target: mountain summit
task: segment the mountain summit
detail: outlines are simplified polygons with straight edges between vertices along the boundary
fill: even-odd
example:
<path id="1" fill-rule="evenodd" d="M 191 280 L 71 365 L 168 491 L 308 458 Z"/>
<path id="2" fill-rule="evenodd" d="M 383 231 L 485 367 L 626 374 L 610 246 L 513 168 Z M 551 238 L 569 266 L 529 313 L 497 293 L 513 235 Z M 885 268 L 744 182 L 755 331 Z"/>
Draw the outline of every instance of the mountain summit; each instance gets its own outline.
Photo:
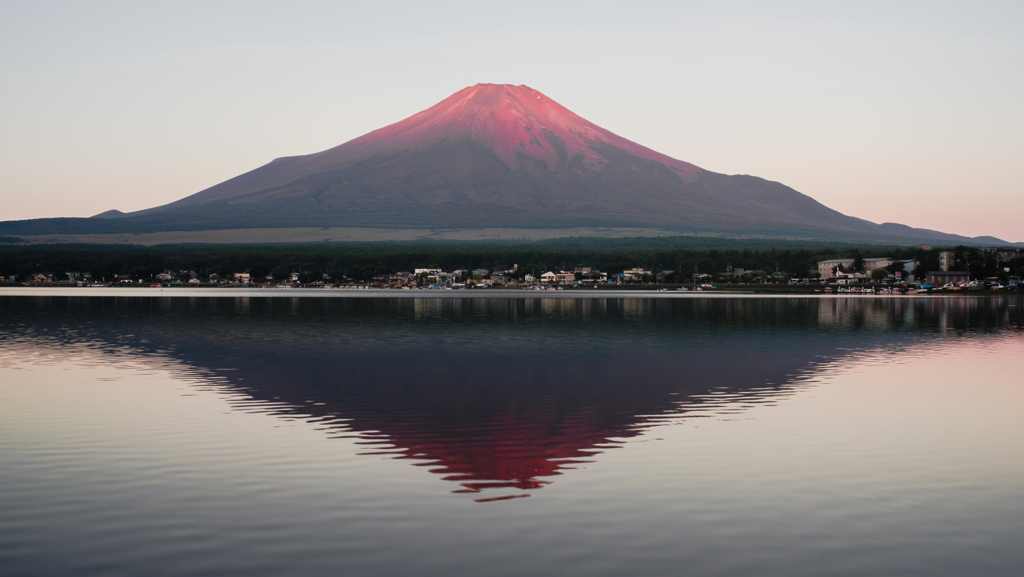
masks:
<path id="1" fill-rule="evenodd" d="M 393 227 L 438 229 L 638 227 L 690 232 L 821 238 L 871 238 L 964 241 L 964 237 L 892 224 L 880 225 L 842 214 L 784 185 L 751 176 L 718 174 L 657 152 L 601 128 L 530 87 L 499 84 L 480 84 L 463 89 L 420 113 L 330 149 L 310 155 L 279 158 L 256 169 L 170 204 L 126 214 L 110 210 L 91 219 L 2 224 L 0 231 L 27 234 L 35 232 L 140 232 L 178 230 L 311 227 Z"/>
<path id="2" fill-rule="evenodd" d="M 395 124 L 378 130 L 326 152 L 324 156 L 339 155 L 351 156 L 384 152 L 388 150 L 410 149 L 457 139 L 467 139 L 487 147 L 512 170 L 520 168 L 519 157 L 523 155 L 545 162 L 551 169 L 572 159 L 586 167 L 599 170 L 608 160 L 593 147 L 594 143 L 612 146 L 638 156 L 670 167 L 683 177 L 693 177 L 700 171 L 697 167 L 650 150 L 591 123 L 539 92 L 526 86 L 479 84 L 459 91 L 433 107 Z"/>

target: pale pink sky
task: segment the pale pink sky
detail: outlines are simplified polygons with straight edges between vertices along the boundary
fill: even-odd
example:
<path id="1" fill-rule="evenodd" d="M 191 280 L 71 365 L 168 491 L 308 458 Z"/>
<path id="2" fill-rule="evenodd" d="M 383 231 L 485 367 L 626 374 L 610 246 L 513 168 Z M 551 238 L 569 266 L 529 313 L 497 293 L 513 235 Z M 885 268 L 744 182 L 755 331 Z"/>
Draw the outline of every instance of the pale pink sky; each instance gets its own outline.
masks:
<path id="1" fill-rule="evenodd" d="M 846 214 L 878 222 L 891 221 L 971 236 L 989 235 L 1024 242 L 1024 106 L 1024 39 L 1017 26 L 1024 18 L 1024 3 L 871 2 L 826 6 L 819 2 L 736 2 L 712 6 L 705 3 L 520 2 L 483 5 L 477 2 L 393 3 L 379 6 L 329 2 L 181 2 L 160 4 L 114 2 L 3 3 L 0 8 L 0 220 L 92 215 L 114 207 L 128 212 L 176 200 L 279 157 L 321 151 L 413 114 L 477 82 L 528 84 L 589 120 L 653 149 L 713 171 L 755 175 L 787 184 Z"/>

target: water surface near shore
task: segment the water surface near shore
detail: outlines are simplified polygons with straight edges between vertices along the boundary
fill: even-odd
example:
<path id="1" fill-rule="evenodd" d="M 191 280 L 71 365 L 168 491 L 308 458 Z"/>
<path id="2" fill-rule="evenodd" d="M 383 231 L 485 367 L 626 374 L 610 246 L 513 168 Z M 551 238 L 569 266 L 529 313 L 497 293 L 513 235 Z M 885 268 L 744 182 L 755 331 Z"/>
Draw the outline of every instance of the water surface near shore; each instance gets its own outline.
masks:
<path id="1" fill-rule="evenodd" d="M 869 299 L 757 298 L 642 299 L 644 298 L 444 299 L 0 297 L 0 566 L 11 575 L 272 575 L 320 572 L 378 575 L 521 574 L 644 575 L 1016 575 L 1024 563 L 1018 544 L 1024 533 L 1024 395 L 1019 366 L 1024 354 L 1024 316 L 1016 298 Z"/>

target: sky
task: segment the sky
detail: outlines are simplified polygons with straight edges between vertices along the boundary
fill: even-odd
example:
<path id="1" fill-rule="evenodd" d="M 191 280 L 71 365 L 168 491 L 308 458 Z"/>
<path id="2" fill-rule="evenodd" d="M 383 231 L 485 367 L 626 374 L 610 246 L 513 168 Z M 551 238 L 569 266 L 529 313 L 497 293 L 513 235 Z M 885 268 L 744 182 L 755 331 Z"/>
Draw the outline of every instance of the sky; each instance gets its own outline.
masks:
<path id="1" fill-rule="evenodd" d="M 715 172 L 754 175 L 786 184 L 845 214 L 877 222 L 894 222 L 971 236 L 988 235 L 1024 243 L 1024 1 L 677 2 L 489 2 L 187 1 L 159 3 L 129 1 L 0 1 L 0 220 L 92 215 L 115 208 L 126 212 L 166 204 L 282 157 L 319 152 L 415 114 L 463 88 L 481 82 L 527 84 L 598 125 L 655 150 Z"/>

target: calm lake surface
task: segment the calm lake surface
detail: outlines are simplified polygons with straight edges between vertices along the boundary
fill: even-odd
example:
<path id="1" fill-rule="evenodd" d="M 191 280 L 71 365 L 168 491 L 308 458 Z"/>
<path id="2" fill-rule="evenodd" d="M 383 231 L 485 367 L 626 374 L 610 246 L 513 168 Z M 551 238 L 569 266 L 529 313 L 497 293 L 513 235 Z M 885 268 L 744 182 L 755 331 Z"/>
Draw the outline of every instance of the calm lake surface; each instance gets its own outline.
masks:
<path id="1" fill-rule="evenodd" d="M 517 299 L 0 297 L 0 575 L 18 575 L 639 575 L 834 575 L 1024 575 L 1024 313 L 1019 295 L 982 298 Z"/>

